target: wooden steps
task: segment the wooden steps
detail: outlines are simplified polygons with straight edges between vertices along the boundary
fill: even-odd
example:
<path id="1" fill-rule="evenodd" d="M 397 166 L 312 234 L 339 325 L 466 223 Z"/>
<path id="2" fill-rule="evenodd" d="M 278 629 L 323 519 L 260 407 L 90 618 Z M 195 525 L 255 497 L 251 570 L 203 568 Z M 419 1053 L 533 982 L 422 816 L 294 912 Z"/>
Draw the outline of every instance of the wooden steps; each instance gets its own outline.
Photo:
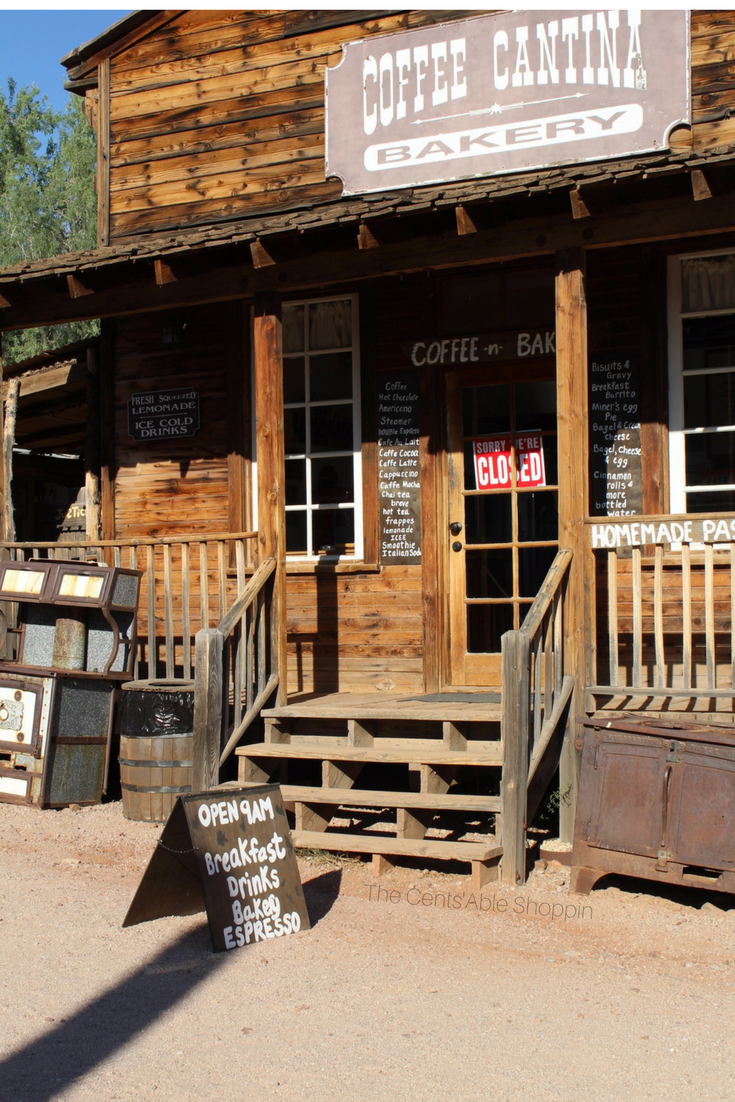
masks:
<path id="1" fill-rule="evenodd" d="M 389 808 L 415 808 L 440 811 L 451 810 L 474 812 L 500 812 L 500 797 L 467 794 L 378 791 L 291 785 L 281 785 L 283 800 L 319 804 L 376 809 Z"/>
<path id="2" fill-rule="evenodd" d="M 395 694 L 337 694 L 292 700 L 286 706 L 263 711 L 265 741 L 243 745 L 237 748 L 239 784 L 281 783 L 283 798 L 294 806 L 296 824 L 294 839 L 297 845 L 373 854 L 376 873 L 392 858 L 407 857 L 470 861 L 477 886 L 495 877 L 502 849 L 494 838 L 501 806 L 499 786 L 504 751 L 500 739 L 494 737 L 500 714 L 500 693 L 480 692 L 419 697 Z M 396 813 L 385 823 L 394 836 L 364 830 L 366 821 L 387 808 Z M 330 829 L 334 816 L 358 820 L 361 833 Z M 426 837 L 426 833 L 438 826 L 452 832 L 453 841 Z M 375 767 L 386 766 L 386 790 L 377 788 Z M 363 769 L 371 771 L 370 788 L 354 788 Z M 402 774 L 394 766 L 404 766 L 406 790 L 398 792 Z M 321 786 L 315 782 L 314 766 L 321 762 Z M 462 834 L 486 836 L 484 841 L 462 840 Z"/>

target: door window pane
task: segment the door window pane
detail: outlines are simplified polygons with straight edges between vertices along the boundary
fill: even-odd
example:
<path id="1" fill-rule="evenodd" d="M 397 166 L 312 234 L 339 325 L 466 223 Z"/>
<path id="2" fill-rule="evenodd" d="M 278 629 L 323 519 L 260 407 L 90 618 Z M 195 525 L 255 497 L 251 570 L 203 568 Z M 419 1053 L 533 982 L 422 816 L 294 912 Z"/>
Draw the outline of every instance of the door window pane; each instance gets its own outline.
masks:
<path id="1" fill-rule="evenodd" d="M 535 492 L 523 492 L 517 496 L 518 521 L 518 541 L 524 542 L 556 540 L 558 536 L 558 520 L 557 493 L 553 491 Z"/>
<path id="2" fill-rule="evenodd" d="M 515 385 L 516 425 L 516 431 L 547 430 L 556 432 L 556 384 L 554 380 L 546 381 L 519 383 Z"/>
<path id="3" fill-rule="evenodd" d="M 512 539 L 511 494 L 500 493 L 465 497 L 465 542 L 469 544 L 486 543 L 509 543 Z"/>
<path id="4" fill-rule="evenodd" d="M 464 388 L 462 392 L 463 436 L 470 437 L 499 433 L 510 432 L 510 387 L 507 383 L 490 386 Z"/>
<path id="5" fill-rule="evenodd" d="M 504 633 L 513 629 L 513 606 L 509 604 L 475 604 L 467 606 L 467 648 L 469 653 L 498 653 L 501 649 L 501 638 Z"/>
<path id="6" fill-rule="evenodd" d="M 512 598 L 513 592 L 512 549 L 505 550 L 486 550 L 466 551 L 466 590 L 468 598 Z"/>
<path id="7" fill-rule="evenodd" d="M 519 596 L 535 598 L 557 553 L 557 547 L 519 548 L 518 553 L 519 583 Z"/>

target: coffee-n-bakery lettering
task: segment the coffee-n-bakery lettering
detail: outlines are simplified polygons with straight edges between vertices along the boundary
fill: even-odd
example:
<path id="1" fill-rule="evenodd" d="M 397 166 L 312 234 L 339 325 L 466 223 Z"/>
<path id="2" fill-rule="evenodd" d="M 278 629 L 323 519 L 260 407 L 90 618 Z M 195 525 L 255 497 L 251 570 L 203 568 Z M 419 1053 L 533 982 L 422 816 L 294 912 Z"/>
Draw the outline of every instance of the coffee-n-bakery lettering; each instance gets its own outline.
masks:
<path id="1" fill-rule="evenodd" d="M 380 518 L 380 553 L 382 563 L 417 563 L 421 558 L 419 450 L 418 374 L 414 371 L 379 376 L 377 402 L 378 447 L 378 498 Z"/>
<path id="2" fill-rule="evenodd" d="M 666 149 L 673 126 L 690 121 L 689 23 L 686 11 L 606 10 L 588 11 L 519 11 L 474 17 L 346 44 L 340 64 L 326 70 L 327 174 L 342 177 L 345 193 L 359 193 L 606 158 Z"/>
<path id="3" fill-rule="evenodd" d="M 133 394 L 128 402 L 128 433 L 136 441 L 193 437 L 200 428 L 200 400 L 198 391 L 186 388 L 176 388 L 164 391 Z"/>
<path id="4" fill-rule="evenodd" d="M 426 338 L 401 344 L 402 351 L 415 367 L 436 366 L 457 366 L 556 356 L 555 333 L 554 329 L 529 329 L 444 338 Z"/>
<path id="5" fill-rule="evenodd" d="M 637 354 L 631 352 L 589 357 L 589 404 L 591 491 L 591 515 L 632 516 L 643 513 L 639 370 Z"/>
<path id="6" fill-rule="evenodd" d="M 225 951 L 311 929 L 279 785 L 264 785 L 182 797 L 177 802 L 123 924 L 127 926 L 166 915 L 198 913 L 205 906 L 214 952 Z"/>

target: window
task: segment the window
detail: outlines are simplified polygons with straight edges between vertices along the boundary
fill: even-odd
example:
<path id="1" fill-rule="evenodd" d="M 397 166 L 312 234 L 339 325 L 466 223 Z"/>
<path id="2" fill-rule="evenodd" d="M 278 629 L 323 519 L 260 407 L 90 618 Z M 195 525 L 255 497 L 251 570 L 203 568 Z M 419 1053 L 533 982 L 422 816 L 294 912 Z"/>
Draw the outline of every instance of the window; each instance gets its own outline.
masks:
<path id="1" fill-rule="evenodd" d="M 286 548 L 288 557 L 316 558 L 320 556 L 360 558 L 362 554 L 362 533 L 359 368 L 357 296 L 283 304 L 285 478 L 286 484 Z"/>
<path id="2" fill-rule="evenodd" d="M 670 505 L 672 513 L 735 511 L 735 253 L 720 253 L 707 256 L 670 258 L 669 275 L 670 469 Z"/>

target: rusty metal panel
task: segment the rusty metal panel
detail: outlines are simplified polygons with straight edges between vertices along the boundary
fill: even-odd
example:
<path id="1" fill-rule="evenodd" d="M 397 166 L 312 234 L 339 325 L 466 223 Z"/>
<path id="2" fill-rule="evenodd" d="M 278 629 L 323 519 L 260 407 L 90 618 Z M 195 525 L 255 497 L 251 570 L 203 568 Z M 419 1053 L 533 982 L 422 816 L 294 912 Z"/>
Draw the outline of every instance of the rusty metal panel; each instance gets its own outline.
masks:
<path id="1" fill-rule="evenodd" d="M 668 148 L 671 128 L 690 119 L 689 19 L 686 11 L 637 10 L 588 12 L 524 10 L 458 20 L 345 44 L 342 62 L 326 71 L 326 175 L 341 177 L 346 195 L 606 159 Z"/>

